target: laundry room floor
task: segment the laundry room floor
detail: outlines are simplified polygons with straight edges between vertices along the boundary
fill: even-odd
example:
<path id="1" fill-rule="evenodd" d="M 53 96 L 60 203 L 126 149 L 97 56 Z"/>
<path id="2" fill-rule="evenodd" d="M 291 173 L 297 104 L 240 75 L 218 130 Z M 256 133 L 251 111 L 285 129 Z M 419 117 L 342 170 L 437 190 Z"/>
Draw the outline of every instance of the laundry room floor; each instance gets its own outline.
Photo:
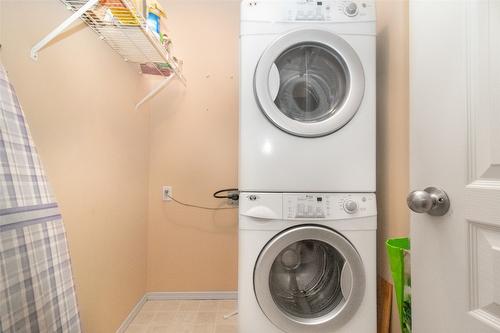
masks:
<path id="1" fill-rule="evenodd" d="M 126 331 L 126 333 L 230 333 L 237 333 L 237 315 L 224 320 L 224 315 L 230 314 L 236 310 L 238 301 L 230 300 L 166 300 L 164 301 L 147 301 L 134 319 Z"/>

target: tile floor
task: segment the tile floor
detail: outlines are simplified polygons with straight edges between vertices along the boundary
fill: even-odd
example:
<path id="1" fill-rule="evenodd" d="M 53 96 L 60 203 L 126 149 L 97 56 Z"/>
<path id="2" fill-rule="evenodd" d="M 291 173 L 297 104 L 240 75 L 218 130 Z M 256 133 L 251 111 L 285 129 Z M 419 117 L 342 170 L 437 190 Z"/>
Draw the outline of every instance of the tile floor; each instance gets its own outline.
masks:
<path id="1" fill-rule="evenodd" d="M 163 301 L 147 301 L 143 306 L 126 331 L 126 333 L 229 333 L 237 333 L 237 315 L 224 320 L 224 316 L 236 310 L 237 306 L 237 301 L 229 300 L 167 300 Z"/>

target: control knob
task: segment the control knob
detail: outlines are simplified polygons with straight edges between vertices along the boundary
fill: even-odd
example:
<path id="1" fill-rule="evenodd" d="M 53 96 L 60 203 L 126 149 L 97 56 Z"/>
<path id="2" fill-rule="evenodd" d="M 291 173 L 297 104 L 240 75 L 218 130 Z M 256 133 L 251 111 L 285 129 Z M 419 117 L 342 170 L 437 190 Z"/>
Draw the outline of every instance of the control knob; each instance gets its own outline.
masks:
<path id="1" fill-rule="evenodd" d="M 358 13 L 358 7 L 356 3 L 355 2 L 351 2 L 345 6 L 344 11 L 347 16 L 352 17 L 356 16 Z"/>
<path id="2" fill-rule="evenodd" d="M 352 200 L 346 200 L 344 203 L 344 208 L 345 212 L 349 214 L 353 214 L 357 212 L 358 210 L 358 204 L 356 201 Z"/>

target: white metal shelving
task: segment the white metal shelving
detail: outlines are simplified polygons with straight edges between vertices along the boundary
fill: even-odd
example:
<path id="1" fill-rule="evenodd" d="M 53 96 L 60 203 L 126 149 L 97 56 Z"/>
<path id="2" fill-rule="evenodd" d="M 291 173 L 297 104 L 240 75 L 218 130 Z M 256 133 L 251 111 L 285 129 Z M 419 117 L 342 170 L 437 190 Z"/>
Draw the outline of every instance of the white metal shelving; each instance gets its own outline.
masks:
<path id="1" fill-rule="evenodd" d="M 185 86 L 186 80 L 182 73 L 181 65 L 168 51 L 148 26 L 146 20 L 134 6 L 130 0 L 60 0 L 74 13 L 34 46 L 31 51 L 31 57 L 37 61 L 39 51 L 77 20 L 81 19 L 93 30 L 113 49 L 126 61 L 141 64 L 149 64 L 160 63 L 169 65 L 170 73 L 158 70 L 158 75 L 165 76 L 162 81 L 135 106 L 138 108 L 167 85 L 175 75 Z"/>

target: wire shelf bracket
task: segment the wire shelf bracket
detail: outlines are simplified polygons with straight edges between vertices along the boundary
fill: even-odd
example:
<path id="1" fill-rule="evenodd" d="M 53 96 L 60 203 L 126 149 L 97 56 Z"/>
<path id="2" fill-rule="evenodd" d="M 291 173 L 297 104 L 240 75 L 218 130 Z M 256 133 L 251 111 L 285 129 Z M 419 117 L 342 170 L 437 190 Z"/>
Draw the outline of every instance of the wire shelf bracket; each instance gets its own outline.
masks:
<path id="1" fill-rule="evenodd" d="M 144 17 L 138 13 L 135 7 L 130 0 L 107 0 L 114 5 L 109 7 L 102 4 L 101 0 L 60 0 L 74 13 L 31 48 L 31 58 L 37 62 L 39 56 L 39 52 L 77 20 L 81 18 L 91 29 L 126 61 L 141 64 L 167 64 L 169 69 L 165 72 L 158 68 L 154 73 L 165 78 L 156 86 L 140 101 L 136 105 L 136 109 L 140 108 L 143 104 L 156 95 L 171 82 L 175 76 L 186 86 L 186 80 L 182 73 L 181 64 L 170 52 L 151 31 Z M 115 10 L 117 7 L 125 12 L 126 17 L 119 15 L 111 20 L 104 20 L 95 13 L 102 9 L 110 8 Z"/>
<path id="2" fill-rule="evenodd" d="M 90 0 L 76 11 L 67 19 L 36 44 L 35 44 L 31 50 L 31 58 L 36 61 L 38 60 L 38 54 L 40 50 L 44 48 L 47 44 L 55 38 L 65 30 L 73 23 L 79 19 L 80 19 L 82 15 L 98 3 L 99 0 Z"/>
<path id="3" fill-rule="evenodd" d="M 140 101 L 136 104 L 136 110 L 137 110 L 145 103 L 150 99 L 156 95 L 164 88 L 170 83 L 174 76 L 170 75 L 171 76 L 166 77 L 154 88 Z"/>

